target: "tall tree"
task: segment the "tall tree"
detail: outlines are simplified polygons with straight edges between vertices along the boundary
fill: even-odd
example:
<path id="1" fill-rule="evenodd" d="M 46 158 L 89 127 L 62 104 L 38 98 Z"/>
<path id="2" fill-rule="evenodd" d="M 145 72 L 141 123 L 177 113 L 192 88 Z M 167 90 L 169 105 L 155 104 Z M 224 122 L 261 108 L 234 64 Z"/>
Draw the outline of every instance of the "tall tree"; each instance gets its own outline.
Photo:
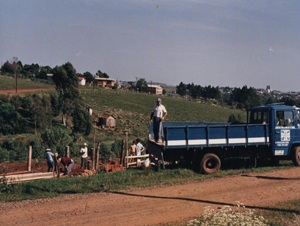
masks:
<path id="1" fill-rule="evenodd" d="M 181 96 L 185 96 L 187 91 L 186 86 L 182 81 L 177 87 L 176 85 L 176 93 L 180 95 Z"/>
<path id="2" fill-rule="evenodd" d="M 72 113 L 73 124 L 73 128 L 72 129 L 74 133 L 81 133 L 85 135 L 89 135 L 91 131 L 92 127 L 92 121 L 90 116 L 87 111 L 84 110 L 83 106 L 81 106 L 79 102 L 76 102 L 75 106 Z"/>
<path id="3" fill-rule="evenodd" d="M 87 83 L 89 83 L 94 82 L 95 78 L 94 77 L 91 73 L 87 71 L 88 72 L 83 73 L 83 77 L 85 78 Z"/>
<path id="4" fill-rule="evenodd" d="M 59 99 L 61 104 L 61 108 L 63 115 L 62 120 L 64 125 L 67 126 L 66 121 L 66 117 L 71 114 L 75 101 L 77 101 L 79 97 L 78 84 L 78 77 L 75 69 L 71 63 L 67 61 L 67 63 L 61 66 L 56 66 L 53 70 L 53 76 L 52 78 L 56 85 L 56 89 L 59 95 Z"/>
<path id="5" fill-rule="evenodd" d="M 109 76 L 105 73 L 101 72 L 101 70 L 98 70 L 96 73 L 96 75 L 100 78 L 109 78 Z"/>
<path id="6" fill-rule="evenodd" d="M 146 80 L 143 78 L 142 78 L 138 80 L 136 84 L 137 91 L 144 92 L 148 92 L 148 86 Z"/>

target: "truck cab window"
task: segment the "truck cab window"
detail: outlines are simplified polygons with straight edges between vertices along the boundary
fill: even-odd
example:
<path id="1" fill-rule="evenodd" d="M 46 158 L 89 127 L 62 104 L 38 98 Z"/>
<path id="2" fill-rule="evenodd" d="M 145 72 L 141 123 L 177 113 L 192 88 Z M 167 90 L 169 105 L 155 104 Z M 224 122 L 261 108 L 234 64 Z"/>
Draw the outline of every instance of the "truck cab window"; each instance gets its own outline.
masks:
<path id="1" fill-rule="evenodd" d="M 268 112 L 266 111 L 253 111 L 252 113 L 251 111 L 250 122 L 252 124 L 267 124 L 269 122 L 268 119 Z"/>
<path id="2" fill-rule="evenodd" d="M 276 125 L 279 126 L 293 126 L 293 112 L 291 111 L 277 111 L 276 114 Z"/>

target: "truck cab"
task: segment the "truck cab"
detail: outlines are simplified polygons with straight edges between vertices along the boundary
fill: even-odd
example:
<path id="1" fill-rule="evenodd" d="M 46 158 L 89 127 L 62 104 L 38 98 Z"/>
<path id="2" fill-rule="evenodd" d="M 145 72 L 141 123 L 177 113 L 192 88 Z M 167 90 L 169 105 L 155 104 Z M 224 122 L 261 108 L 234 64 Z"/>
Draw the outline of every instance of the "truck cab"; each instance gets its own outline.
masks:
<path id="1" fill-rule="evenodd" d="M 297 150 L 300 145 L 300 109 L 295 107 L 278 104 L 273 104 L 260 107 L 256 107 L 250 110 L 250 119 L 249 124 L 255 124 L 264 123 L 268 124 L 269 128 L 269 136 L 271 148 L 271 154 L 274 159 L 292 159 L 295 164 L 299 165 L 300 161 L 299 162 L 300 154 Z"/>

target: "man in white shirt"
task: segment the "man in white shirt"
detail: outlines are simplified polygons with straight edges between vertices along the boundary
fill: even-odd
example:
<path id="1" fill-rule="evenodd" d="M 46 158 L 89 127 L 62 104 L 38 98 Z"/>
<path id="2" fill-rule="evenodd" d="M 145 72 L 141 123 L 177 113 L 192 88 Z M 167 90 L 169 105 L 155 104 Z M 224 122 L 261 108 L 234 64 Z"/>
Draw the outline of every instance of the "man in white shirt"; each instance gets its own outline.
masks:
<path id="1" fill-rule="evenodd" d="M 80 153 L 82 154 L 81 159 L 81 168 L 85 167 L 83 168 L 85 169 L 87 168 L 87 164 L 88 152 L 87 143 L 84 143 L 83 148 L 81 148 Z"/>
<path id="2" fill-rule="evenodd" d="M 158 104 L 154 105 L 150 118 L 150 123 L 153 119 L 153 130 L 155 142 L 159 142 L 157 141 L 161 139 L 161 130 L 162 124 L 161 124 L 163 120 L 164 120 L 167 115 L 167 111 L 165 107 L 161 104 L 161 99 L 159 98 L 157 99 L 157 103 Z"/>
<path id="3" fill-rule="evenodd" d="M 137 142 L 136 147 L 136 156 L 140 156 L 143 151 L 145 150 L 144 146 L 140 143 L 140 139 L 136 139 L 136 144 Z"/>

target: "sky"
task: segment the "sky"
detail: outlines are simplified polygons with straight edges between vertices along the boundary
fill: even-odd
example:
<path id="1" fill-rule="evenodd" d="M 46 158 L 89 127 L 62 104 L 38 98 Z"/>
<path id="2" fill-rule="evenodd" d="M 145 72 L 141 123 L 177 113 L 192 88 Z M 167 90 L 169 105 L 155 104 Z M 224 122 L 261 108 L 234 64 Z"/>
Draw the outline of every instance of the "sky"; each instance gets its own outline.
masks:
<path id="1" fill-rule="evenodd" d="M 41 66 L 59 66 L 67 62 L 71 62 L 78 73 L 83 73 L 88 71 L 94 74 L 99 70 L 108 74 L 110 78 L 126 81 L 134 81 L 138 78 L 145 78 L 147 82 L 159 82 L 177 86 L 181 82 L 205 86 L 209 85 L 218 86 L 241 87 L 245 85 L 257 88 L 265 88 L 269 84 L 273 90 L 288 91 L 299 91 L 300 51 L 300 0 L 292 0 L 157 0 L 0 0 L 0 60 L 1 64 L 16 57 L 24 64 L 37 63 Z"/>

